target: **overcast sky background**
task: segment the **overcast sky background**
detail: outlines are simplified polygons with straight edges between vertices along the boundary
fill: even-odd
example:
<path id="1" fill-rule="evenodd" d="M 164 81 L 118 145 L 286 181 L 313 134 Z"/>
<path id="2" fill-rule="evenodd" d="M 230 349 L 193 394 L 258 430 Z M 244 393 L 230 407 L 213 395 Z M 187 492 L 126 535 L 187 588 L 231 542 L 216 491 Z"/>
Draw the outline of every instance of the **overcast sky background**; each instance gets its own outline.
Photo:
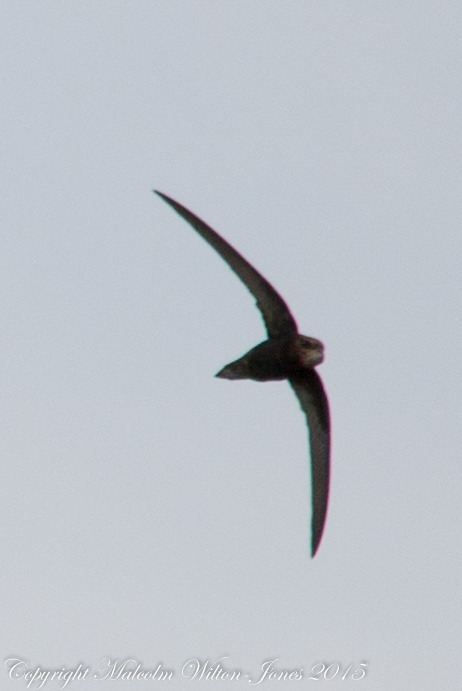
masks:
<path id="1" fill-rule="evenodd" d="M 170 688 L 188 688 L 180 670 L 188 659 L 217 660 L 258 680 L 262 663 L 278 658 L 277 669 L 304 669 L 304 686 L 315 663 L 368 664 L 366 679 L 319 681 L 321 687 L 375 691 L 423 691 L 460 685 L 462 574 L 461 370 L 462 6 L 456 1 L 274 1 L 25 0 L 3 4 L 0 23 L 2 192 L 0 249 L 1 607 L 1 659 L 19 658 L 46 669 L 96 667 L 102 658 L 140 660 L 144 669 L 175 669 Z M 266 276 L 290 304 L 302 332 L 326 344 L 326 361 L 319 369 L 329 396 L 333 423 L 332 482 L 328 522 L 317 557 L 309 559 L 310 500 L 307 429 L 296 399 L 286 383 L 230 382 L 213 378 L 219 369 L 265 338 L 262 320 L 251 296 L 211 248 L 150 189 L 169 194 L 209 222 Z M 248 688 L 247 677 L 235 682 L 196 681 L 196 688 Z M 106 687 L 92 677 L 67 687 L 89 691 Z M 1 688 L 25 689 L 25 680 L 10 680 L 3 667 Z M 150 683 L 118 681 L 117 689 L 150 688 Z"/>

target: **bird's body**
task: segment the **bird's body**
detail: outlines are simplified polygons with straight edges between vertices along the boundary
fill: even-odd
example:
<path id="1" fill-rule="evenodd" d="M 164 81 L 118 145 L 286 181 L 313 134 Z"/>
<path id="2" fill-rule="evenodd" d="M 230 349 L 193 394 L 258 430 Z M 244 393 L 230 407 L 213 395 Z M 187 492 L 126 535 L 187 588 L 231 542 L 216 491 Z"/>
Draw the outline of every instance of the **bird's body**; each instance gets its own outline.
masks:
<path id="1" fill-rule="evenodd" d="M 187 209 L 162 193 L 156 193 L 178 212 L 217 251 L 244 283 L 257 300 L 257 304 L 262 314 L 268 334 L 268 339 L 253 348 L 237 360 L 227 365 L 217 373 L 217 377 L 229 379 L 250 379 L 261 382 L 287 379 L 293 388 L 307 419 L 310 437 L 313 508 L 312 519 L 312 557 L 316 553 L 322 536 L 327 512 L 330 470 L 330 428 L 328 402 L 320 378 L 314 368 L 323 361 L 324 345 L 316 339 L 299 334 L 296 323 L 283 299 L 265 278 L 213 229 Z"/>
<path id="2" fill-rule="evenodd" d="M 323 360 L 323 346 L 318 340 L 296 334 L 277 338 L 271 338 L 254 347 L 239 359 L 224 367 L 216 376 L 231 379 L 251 379 L 257 381 L 271 381 L 288 379 L 302 370 L 312 367 Z"/>

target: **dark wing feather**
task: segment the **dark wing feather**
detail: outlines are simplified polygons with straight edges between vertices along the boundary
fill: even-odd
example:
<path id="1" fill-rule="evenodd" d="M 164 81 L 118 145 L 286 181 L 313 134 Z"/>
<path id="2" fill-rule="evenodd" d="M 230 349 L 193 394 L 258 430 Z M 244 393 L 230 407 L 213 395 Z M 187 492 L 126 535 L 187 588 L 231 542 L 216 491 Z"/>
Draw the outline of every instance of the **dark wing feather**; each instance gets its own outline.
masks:
<path id="1" fill-rule="evenodd" d="M 288 379 L 297 396 L 308 423 L 311 455 L 312 501 L 312 557 L 314 557 L 321 541 L 327 514 L 329 489 L 330 465 L 330 426 L 328 400 L 323 387 L 321 379 L 314 369 L 308 369 Z"/>
<path id="2" fill-rule="evenodd" d="M 203 221 L 177 202 L 162 193 L 154 191 L 195 229 L 220 255 L 243 282 L 255 298 L 262 314 L 269 337 L 274 338 L 297 333 L 297 325 L 286 304 L 282 298 L 266 279 L 261 276 L 233 247 Z"/>

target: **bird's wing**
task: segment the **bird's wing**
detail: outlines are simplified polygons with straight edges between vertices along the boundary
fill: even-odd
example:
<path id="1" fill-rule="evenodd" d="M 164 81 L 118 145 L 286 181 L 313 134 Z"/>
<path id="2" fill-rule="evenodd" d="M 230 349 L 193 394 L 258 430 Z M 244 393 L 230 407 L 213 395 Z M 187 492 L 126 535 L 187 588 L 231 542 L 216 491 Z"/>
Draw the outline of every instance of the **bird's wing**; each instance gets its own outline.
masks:
<path id="1" fill-rule="evenodd" d="M 282 298 L 266 279 L 255 269 L 224 239 L 203 221 L 179 203 L 159 192 L 154 191 L 181 216 L 216 250 L 243 282 L 255 298 L 262 314 L 269 337 L 274 338 L 297 333 L 297 325 L 286 304 Z"/>
<path id="2" fill-rule="evenodd" d="M 311 458 L 312 498 L 312 557 L 314 557 L 319 546 L 322 536 L 326 519 L 328 504 L 330 468 L 330 426 L 328 400 L 319 376 L 314 369 L 306 369 L 301 373 L 289 379 L 308 422 Z"/>

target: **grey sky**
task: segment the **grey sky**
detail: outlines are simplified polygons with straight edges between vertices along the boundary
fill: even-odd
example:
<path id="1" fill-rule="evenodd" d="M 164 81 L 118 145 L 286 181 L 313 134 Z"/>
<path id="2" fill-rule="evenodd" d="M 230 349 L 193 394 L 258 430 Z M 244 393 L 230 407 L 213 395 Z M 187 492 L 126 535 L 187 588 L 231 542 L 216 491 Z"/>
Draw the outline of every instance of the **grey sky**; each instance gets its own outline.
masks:
<path id="1" fill-rule="evenodd" d="M 2 478 L 0 503 L 2 659 L 19 658 L 45 669 L 96 667 L 102 658 L 138 660 L 145 669 L 175 669 L 169 688 L 188 688 L 180 668 L 191 658 L 214 661 L 228 655 L 227 666 L 258 678 L 262 663 L 278 658 L 278 669 L 303 669 L 306 685 L 314 663 L 369 664 L 366 680 L 341 682 L 343 687 L 374 691 L 456 688 L 461 634 L 461 366 L 461 118 L 462 8 L 457 2 L 232 1 L 25 1 L 3 4 L 0 26 L 2 142 L 0 394 Z M 329 395 L 333 424 L 333 477 L 328 522 L 317 558 L 309 560 L 309 498 L 307 432 L 298 403 L 286 383 L 231 382 L 214 379 L 215 372 L 264 338 L 263 323 L 250 295 L 209 246 L 151 192 L 153 186 L 170 195 L 210 223 L 269 279 L 290 305 L 302 332 L 326 343 L 326 361 L 319 370 Z M 232 683 L 195 681 L 197 688 L 246 688 L 247 678 Z M 67 687 L 89 691 L 106 687 L 92 677 Z M 1 688 L 26 689 L 24 680 L 10 680 L 3 667 Z M 118 682 L 117 689 L 145 688 L 143 682 Z"/>

